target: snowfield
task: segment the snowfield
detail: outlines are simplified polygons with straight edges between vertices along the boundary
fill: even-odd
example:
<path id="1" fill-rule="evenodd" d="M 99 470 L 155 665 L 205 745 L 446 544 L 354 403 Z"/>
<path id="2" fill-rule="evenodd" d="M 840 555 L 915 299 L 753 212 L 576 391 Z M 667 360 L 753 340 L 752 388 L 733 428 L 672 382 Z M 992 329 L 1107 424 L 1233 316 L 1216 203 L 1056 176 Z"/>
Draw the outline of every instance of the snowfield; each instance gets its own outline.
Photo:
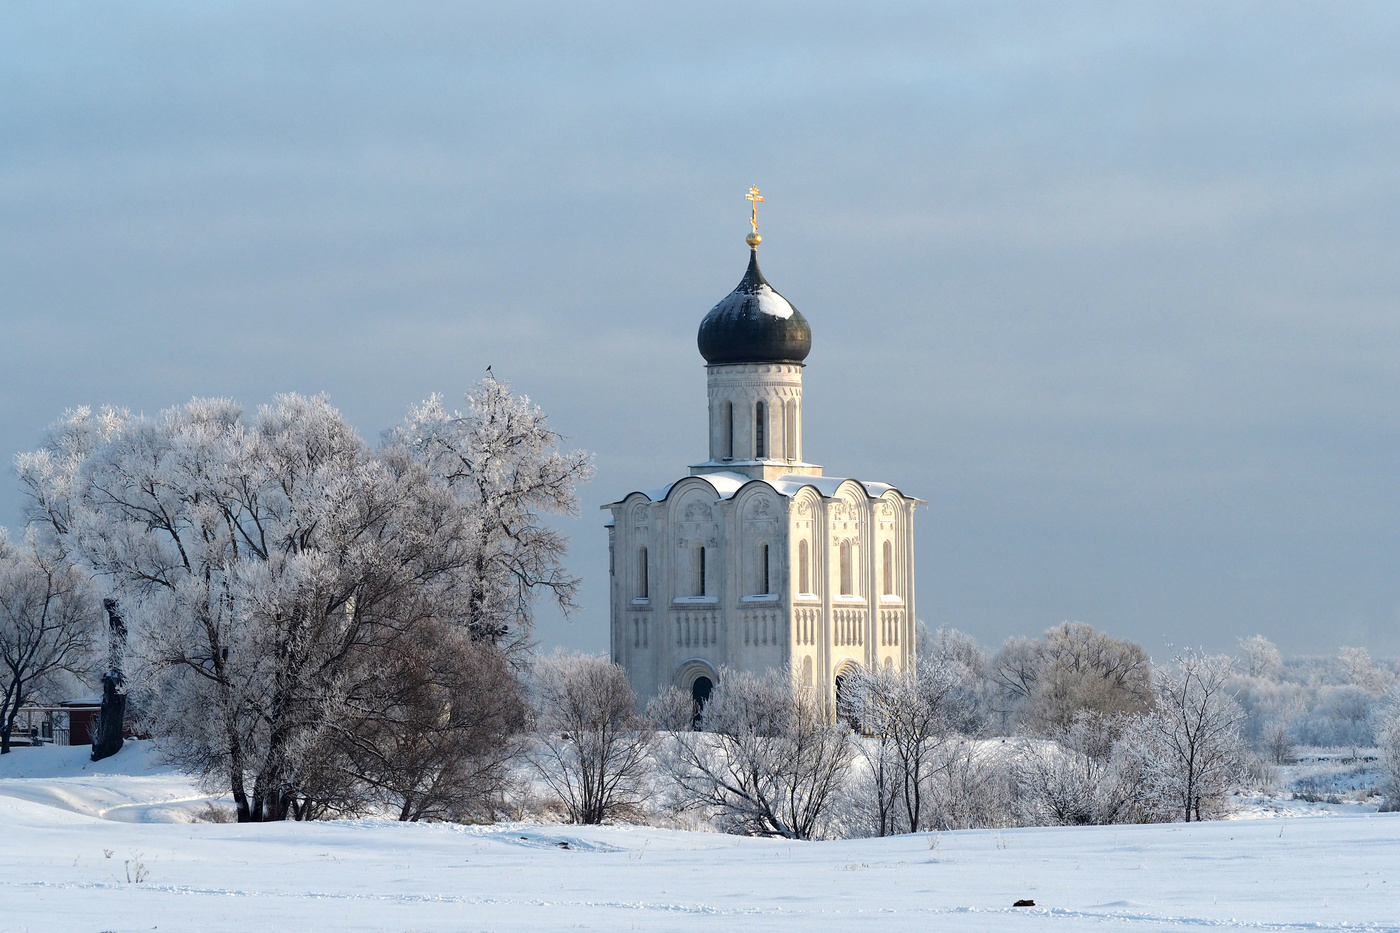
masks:
<path id="1" fill-rule="evenodd" d="M 0 931 L 218 931 L 736 930 L 1173 930 L 1215 927 L 1268 930 L 1400 930 L 1400 815 L 1362 812 L 1155 826 L 989 830 L 833 842 L 797 843 L 645 828 L 509 824 L 485 827 L 364 821 L 246 825 L 190 822 L 211 800 L 181 774 L 151 763 L 141 742 L 94 766 L 83 749 L 22 749 L 0 760 Z M 1012 908 L 1019 898 L 1035 899 L 1034 908 Z"/>

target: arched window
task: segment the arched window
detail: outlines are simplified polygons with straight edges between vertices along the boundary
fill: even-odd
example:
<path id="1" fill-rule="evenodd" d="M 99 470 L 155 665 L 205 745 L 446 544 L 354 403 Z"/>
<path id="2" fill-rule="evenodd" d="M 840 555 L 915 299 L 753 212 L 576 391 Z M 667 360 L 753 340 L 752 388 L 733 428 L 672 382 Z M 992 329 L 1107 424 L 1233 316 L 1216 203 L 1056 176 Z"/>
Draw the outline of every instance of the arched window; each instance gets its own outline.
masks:
<path id="1" fill-rule="evenodd" d="M 802 683 L 804 687 L 809 687 L 813 686 L 813 658 L 809 655 L 804 657 L 802 665 Z"/>
<path id="2" fill-rule="evenodd" d="M 700 596 L 706 596 L 706 548 L 702 546 L 697 548 L 696 572 L 696 582 L 695 595 Z"/>
<path id="3" fill-rule="evenodd" d="M 841 541 L 839 564 L 840 584 L 839 589 L 840 595 L 853 595 L 852 581 L 852 563 L 851 544 L 849 540 Z"/>
<path id="4" fill-rule="evenodd" d="M 799 592 L 804 593 L 811 593 L 809 573 L 809 547 L 806 538 L 799 541 L 798 560 Z"/>
<path id="5" fill-rule="evenodd" d="M 785 420 L 786 436 L 785 455 L 788 460 L 798 460 L 797 437 L 797 404 L 795 399 L 789 399 L 786 403 Z"/>
<path id="6" fill-rule="evenodd" d="M 649 597 L 649 582 L 648 549 L 644 546 L 639 548 L 638 557 L 637 597 L 645 599 Z"/>
<path id="7" fill-rule="evenodd" d="M 894 567 L 892 542 L 887 540 L 883 544 L 882 576 L 883 580 L 883 595 L 894 595 Z"/>
<path id="8" fill-rule="evenodd" d="M 728 460 L 733 458 L 733 438 L 734 434 L 733 413 L 733 405 L 731 401 L 725 401 L 723 407 L 721 434 L 721 446 L 720 450 L 722 458 Z"/>
<path id="9" fill-rule="evenodd" d="M 759 573 L 760 577 L 759 582 L 760 586 L 759 591 L 762 594 L 768 594 L 772 592 L 770 579 L 770 563 L 769 559 L 770 549 L 768 544 L 764 542 L 761 546 Z"/>
<path id="10" fill-rule="evenodd" d="M 755 413 L 755 459 L 766 459 L 767 453 L 766 424 L 765 425 L 766 405 L 761 401 L 756 404 Z"/>

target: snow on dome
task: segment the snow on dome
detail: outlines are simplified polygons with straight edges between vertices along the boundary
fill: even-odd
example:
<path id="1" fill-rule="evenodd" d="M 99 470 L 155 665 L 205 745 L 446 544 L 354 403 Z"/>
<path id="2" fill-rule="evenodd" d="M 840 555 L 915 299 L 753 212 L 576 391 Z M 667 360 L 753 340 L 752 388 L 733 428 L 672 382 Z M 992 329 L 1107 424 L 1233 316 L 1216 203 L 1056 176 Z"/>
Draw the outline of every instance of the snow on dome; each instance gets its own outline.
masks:
<path id="1" fill-rule="evenodd" d="M 757 362 L 802 362 L 809 353 L 811 338 L 809 325 L 803 315 L 765 281 L 757 262 L 756 250 L 752 250 L 747 271 L 737 287 L 711 310 L 701 322 L 697 338 L 700 353 L 709 364 Z"/>

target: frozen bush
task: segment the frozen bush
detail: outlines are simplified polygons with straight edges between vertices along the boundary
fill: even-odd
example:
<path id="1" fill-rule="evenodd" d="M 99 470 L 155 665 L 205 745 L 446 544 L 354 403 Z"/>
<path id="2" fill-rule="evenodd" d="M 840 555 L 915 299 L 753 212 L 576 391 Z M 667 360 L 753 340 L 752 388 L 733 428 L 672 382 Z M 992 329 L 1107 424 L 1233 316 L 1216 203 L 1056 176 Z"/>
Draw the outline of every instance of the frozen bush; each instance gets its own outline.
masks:
<path id="1" fill-rule="evenodd" d="M 847 727 L 807 689 L 795 688 L 789 672 L 751 673 L 724 669 L 705 708 L 704 731 L 675 731 L 669 734 L 661 758 L 680 806 L 706 813 L 727 831 L 801 839 L 822 836 L 828 829 L 829 812 L 846 778 L 854 751 Z"/>

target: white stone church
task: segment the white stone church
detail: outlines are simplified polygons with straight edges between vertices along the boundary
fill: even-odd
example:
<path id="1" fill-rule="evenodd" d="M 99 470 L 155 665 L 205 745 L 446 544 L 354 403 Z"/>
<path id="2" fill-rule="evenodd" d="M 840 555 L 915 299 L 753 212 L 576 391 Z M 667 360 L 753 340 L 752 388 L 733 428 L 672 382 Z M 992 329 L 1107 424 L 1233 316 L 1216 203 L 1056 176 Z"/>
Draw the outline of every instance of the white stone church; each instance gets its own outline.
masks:
<path id="1" fill-rule="evenodd" d="M 643 701 L 674 684 L 703 704 L 723 668 L 753 670 L 791 668 L 796 678 L 835 702 L 838 680 L 856 668 L 877 665 L 901 669 L 914 664 L 915 584 L 912 525 L 917 500 L 886 484 L 824 475 L 822 467 L 804 459 L 802 377 L 812 338 L 806 318 L 768 284 L 758 267 L 756 223 L 748 266 L 740 284 L 702 319 L 697 341 L 707 369 L 709 457 L 680 479 L 654 492 L 633 492 L 610 505 L 611 651 Z"/>

